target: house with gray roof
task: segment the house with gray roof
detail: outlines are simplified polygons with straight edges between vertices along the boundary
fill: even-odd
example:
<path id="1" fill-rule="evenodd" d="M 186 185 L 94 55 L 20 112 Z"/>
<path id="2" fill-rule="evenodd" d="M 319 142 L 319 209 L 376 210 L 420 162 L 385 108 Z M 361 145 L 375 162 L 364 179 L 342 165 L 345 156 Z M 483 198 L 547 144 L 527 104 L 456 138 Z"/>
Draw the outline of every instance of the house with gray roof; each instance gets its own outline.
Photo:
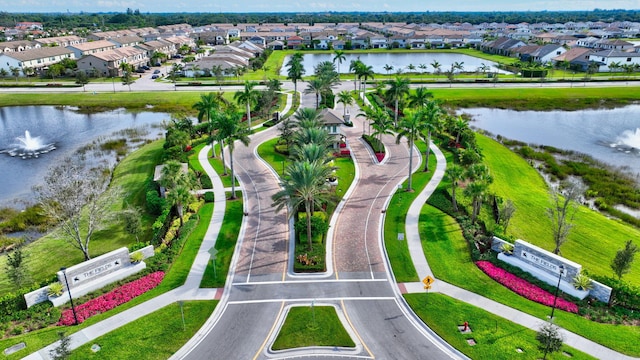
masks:
<path id="1" fill-rule="evenodd" d="M 120 76 L 121 74 L 120 66 L 123 62 L 129 64 L 136 68 L 149 63 L 149 59 L 145 50 L 130 46 L 128 46 L 84 56 L 77 61 L 78 69 L 86 71 L 96 71 L 103 76 Z"/>
<path id="2" fill-rule="evenodd" d="M 49 66 L 57 63 L 65 59 L 75 59 L 73 51 L 66 48 L 57 46 L 58 47 L 44 47 L 17 52 L 8 52 L 0 54 L 0 69 L 3 69 L 10 73 L 10 68 L 18 68 L 22 69 L 27 68 L 33 68 L 37 73 L 46 70 Z"/>
<path id="3" fill-rule="evenodd" d="M 68 49 L 74 52 L 74 57 L 78 59 L 83 56 L 92 54 L 103 51 L 112 50 L 118 47 L 113 42 L 106 40 L 99 40 L 95 41 L 88 42 L 67 46 L 67 50 Z"/>

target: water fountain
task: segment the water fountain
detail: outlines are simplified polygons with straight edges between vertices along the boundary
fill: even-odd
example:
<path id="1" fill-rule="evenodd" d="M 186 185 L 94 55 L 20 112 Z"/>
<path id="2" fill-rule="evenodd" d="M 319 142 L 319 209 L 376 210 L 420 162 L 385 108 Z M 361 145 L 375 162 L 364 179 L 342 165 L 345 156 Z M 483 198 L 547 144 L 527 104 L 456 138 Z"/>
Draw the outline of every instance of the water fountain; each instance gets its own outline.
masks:
<path id="1" fill-rule="evenodd" d="M 627 130 L 623 131 L 621 135 L 619 135 L 614 143 L 610 144 L 610 146 L 619 150 L 626 153 L 635 152 L 640 152 L 640 128 L 636 128 L 635 130 Z"/>
<path id="2" fill-rule="evenodd" d="M 10 145 L 10 148 L 0 151 L 0 152 L 4 152 L 13 157 L 20 157 L 24 159 L 33 158 L 37 158 L 41 154 L 47 153 L 56 149 L 55 144 L 53 143 L 44 143 L 39 136 L 32 137 L 29 131 L 25 130 L 25 135 L 16 137 L 19 143 Z"/>

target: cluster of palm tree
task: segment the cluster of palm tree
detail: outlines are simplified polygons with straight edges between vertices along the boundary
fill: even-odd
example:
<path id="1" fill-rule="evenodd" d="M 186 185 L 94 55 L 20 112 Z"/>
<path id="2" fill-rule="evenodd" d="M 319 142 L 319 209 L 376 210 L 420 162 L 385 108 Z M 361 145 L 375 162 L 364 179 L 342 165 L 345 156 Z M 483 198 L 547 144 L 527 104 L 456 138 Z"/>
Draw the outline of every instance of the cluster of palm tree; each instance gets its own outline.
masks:
<path id="1" fill-rule="evenodd" d="M 167 189 L 167 200 L 171 206 L 175 206 L 180 222 L 180 228 L 183 224 L 184 206 L 190 202 L 193 198 L 191 191 L 197 187 L 198 183 L 193 173 L 191 172 L 184 172 L 182 169 L 182 164 L 175 160 L 170 160 L 164 164 L 161 172 L 160 185 Z"/>
<path id="2" fill-rule="evenodd" d="M 303 208 L 306 214 L 306 224 L 307 246 L 309 251 L 313 251 L 312 238 L 312 219 L 314 211 L 323 205 L 332 201 L 330 187 L 325 180 L 331 177 L 334 169 L 331 165 L 332 157 L 330 150 L 331 138 L 327 130 L 323 126 L 318 109 L 302 108 L 294 114 L 295 126 L 292 137 L 292 143 L 290 151 L 291 164 L 287 166 L 281 184 L 281 190 L 273 195 L 274 205 L 278 211 L 286 207 L 290 209 L 289 216 L 297 215 L 299 209 Z"/>
<path id="3" fill-rule="evenodd" d="M 213 146 L 213 140 L 217 141 L 219 145 L 223 164 L 225 163 L 225 158 L 224 151 L 225 143 L 229 151 L 229 159 L 232 182 L 232 193 L 231 198 L 235 200 L 236 196 L 235 186 L 236 188 L 233 154 L 237 140 L 246 146 L 250 143 L 249 135 L 251 131 L 249 127 L 242 123 L 242 113 L 238 111 L 237 107 L 225 99 L 221 93 L 201 94 L 200 101 L 194 104 L 193 108 L 198 110 L 198 117 L 199 121 L 207 120 L 209 126 L 209 130 L 212 147 L 212 156 L 215 157 L 215 149 Z M 224 167 L 224 175 L 228 175 L 226 167 Z"/>
<path id="4" fill-rule="evenodd" d="M 358 91 L 358 82 L 360 85 L 360 89 L 363 95 L 366 91 L 366 83 L 368 79 L 373 79 L 375 73 L 372 66 L 364 64 L 359 58 L 355 60 L 352 60 L 350 64 L 349 71 L 354 73 L 356 78 L 354 82 L 354 90 Z"/>
<path id="5" fill-rule="evenodd" d="M 320 108 L 320 98 L 332 94 L 332 88 L 339 84 L 339 74 L 336 70 L 335 64 L 329 61 L 324 61 L 317 64 L 314 70 L 314 78 L 308 82 L 307 88 L 304 90 L 305 94 L 315 94 L 316 100 L 316 109 Z M 333 103 L 325 105 L 333 107 Z"/>
<path id="6" fill-rule="evenodd" d="M 640 70 L 640 64 L 623 64 L 620 62 L 611 62 L 608 66 L 611 71 L 614 72 L 622 72 L 628 75 L 632 74 L 632 73 L 637 71 Z"/>

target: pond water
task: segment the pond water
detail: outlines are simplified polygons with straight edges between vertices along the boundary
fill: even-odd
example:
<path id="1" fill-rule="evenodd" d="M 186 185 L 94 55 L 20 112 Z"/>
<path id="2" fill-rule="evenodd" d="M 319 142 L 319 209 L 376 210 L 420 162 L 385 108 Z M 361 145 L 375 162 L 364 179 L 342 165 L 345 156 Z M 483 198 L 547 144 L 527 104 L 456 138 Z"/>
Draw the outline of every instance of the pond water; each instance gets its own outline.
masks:
<path id="1" fill-rule="evenodd" d="M 33 158 L 24 159 L 18 156 L 12 157 L 7 152 L 0 153 L 0 206 L 23 207 L 23 202 L 33 200 L 32 187 L 40 183 L 52 164 L 74 154 L 80 148 L 97 140 L 108 138 L 117 131 L 135 128 L 146 134 L 142 138 L 156 138 L 162 135 L 161 122 L 169 119 L 169 114 L 148 112 L 134 113 L 120 110 L 90 114 L 81 114 L 68 107 L 61 108 L 49 106 L 27 106 L 23 107 L 0 107 L 0 151 L 11 149 L 24 144 L 17 138 L 25 138 L 25 131 L 28 131 L 32 141 L 39 141 L 44 144 L 54 144 L 56 149 Z"/>
<path id="2" fill-rule="evenodd" d="M 382 74 L 386 74 L 385 65 L 390 65 L 394 68 L 389 72 L 392 74 L 400 70 L 405 73 L 409 71 L 407 67 L 411 64 L 416 67 L 411 73 L 422 73 L 426 72 L 433 73 L 434 69 L 430 64 L 436 61 L 441 65 L 440 71 L 443 72 L 450 69 L 452 64 L 456 62 L 462 62 L 464 72 L 474 72 L 483 64 L 491 68 L 487 72 L 509 73 L 497 68 L 497 63 L 463 54 L 454 53 L 408 52 L 397 53 L 391 52 L 378 52 L 376 53 L 367 53 L 345 54 L 346 59 L 340 64 L 340 73 L 349 73 L 349 65 L 352 60 L 360 59 L 365 64 L 372 67 L 375 73 Z M 306 76 L 314 73 L 314 67 L 319 63 L 325 61 L 333 62 L 334 53 L 323 53 L 321 54 L 305 54 L 303 58 L 303 64 Z M 286 76 L 288 68 L 286 64 L 289 60 L 290 56 L 286 56 L 281 69 L 280 74 Z M 427 69 L 420 69 L 419 65 L 425 65 Z"/>
<path id="3" fill-rule="evenodd" d="M 587 154 L 598 160 L 614 166 L 623 168 L 635 175 L 640 175 L 640 105 L 633 105 L 614 109 L 570 111 L 520 111 L 480 108 L 466 109 L 462 111 L 473 116 L 471 126 L 488 131 L 496 135 L 533 144 L 546 145 Z"/>

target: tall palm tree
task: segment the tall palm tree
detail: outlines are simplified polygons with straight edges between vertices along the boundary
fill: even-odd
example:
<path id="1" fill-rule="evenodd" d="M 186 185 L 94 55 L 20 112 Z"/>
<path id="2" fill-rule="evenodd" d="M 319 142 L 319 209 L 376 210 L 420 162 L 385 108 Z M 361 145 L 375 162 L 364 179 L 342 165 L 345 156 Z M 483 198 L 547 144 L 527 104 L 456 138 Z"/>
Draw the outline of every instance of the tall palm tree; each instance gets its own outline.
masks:
<path id="1" fill-rule="evenodd" d="M 309 81 L 307 87 L 304 92 L 306 94 L 315 94 L 316 102 L 316 109 L 319 109 L 320 95 L 325 88 L 326 88 L 325 84 L 321 78 L 316 78 Z"/>
<path id="2" fill-rule="evenodd" d="M 295 160 L 300 161 L 318 162 L 325 165 L 329 163 L 334 159 L 328 148 L 322 144 L 313 143 L 313 142 L 311 143 L 306 143 L 299 146 L 295 146 L 292 151 L 292 155 Z"/>
<path id="3" fill-rule="evenodd" d="M 437 101 L 428 101 L 425 105 L 421 107 L 419 111 L 422 113 L 422 118 L 425 124 L 425 127 L 427 131 L 425 142 L 426 142 L 425 159 L 425 165 L 424 170 L 425 172 L 429 170 L 428 166 L 429 160 L 430 151 L 431 139 L 432 132 L 437 132 L 440 128 L 441 121 L 440 118 L 443 114 L 443 112 L 439 105 Z"/>
<path id="4" fill-rule="evenodd" d="M 293 116 L 297 123 L 297 127 L 302 128 L 321 127 L 320 118 L 320 113 L 317 109 L 309 108 L 299 108 L 294 114 Z"/>
<path id="5" fill-rule="evenodd" d="M 248 125 L 248 129 L 251 130 L 251 106 L 257 102 L 259 94 L 259 91 L 253 88 L 259 83 L 255 82 L 245 81 L 244 87 L 243 91 L 237 91 L 234 95 L 234 100 L 240 105 L 246 105 L 246 110 Z"/>
<path id="6" fill-rule="evenodd" d="M 468 121 L 461 116 L 459 116 L 454 119 L 453 125 L 453 129 L 456 133 L 456 137 L 455 141 L 457 145 L 460 141 L 460 138 L 463 131 L 464 131 L 469 128 Z"/>
<path id="7" fill-rule="evenodd" d="M 362 90 L 363 98 L 366 93 L 366 85 L 367 79 L 373 79 L 375 74 L 371 65 L 368 66 L 363 63 L 362 64 L 357 71 L 359 79 L 362 79 L 363 83 L 363 88 Z"/>
<path id="8" fill-rule="evenodd" d="M 422 69 L 422 72 L 426 72 L 427 66 L 426 64 L 419 64 L 418 67 L 421 71 Z"/>
<path id="9" fill-rule="evenodd" d="M 415 141 L 420 138 L 420 133 L 423 131 L 424 127 L 421 114 L 418 112 L 408 111 L 398 125 L 398 133 L 396 139 L 396 143 L 399 144 L 402 138 L 406 138 L 409 146 L 409 164 L 408 191 L 413 191 L 412 186 L 412 173 L 413 151 Z"/>
<path id="10" fill-rule="evenodd" d="M 475 223 L 480 211 L 482 204 L 482 200 L 488 189 L 488 185 L 482 181 L 477 181 L 468 183 L 464 191 L 466 195 L 472 198 L 472 211 L 471 222 Z"/>
<path id="11" fill-rule="evenodd" d="M 408 68 L 409 72 L 414 72 L 415 68 L 416 69 L 415 65 L 414 65 L 411 63 L 407 65 L 407 70 Z"/>
<path id="12" fill-rule="evenodd" d="M 235 143 L 238 141 L 247 147 L 250 142 L 249 134 L 252 131 L 241 123 L 241 113 L 234 111 L 227 111 L 222 118 L 221 125 L 221 129 L 224 135 L 225 134 L 229 152 L 232 187 L 231 199 L 236 199 L 235 185 L 236 187 L 234 167 L 233 152 L 235 149 Z"/>
<path id="13" fill-rule="evenodd" d="M 321 146 L 327 148 L 331 145 L 332 139 L 328 132 L 325 128 L 317 127 L 311 127 L 309 128 L 301 128 L 297 130 L 294 134 L 293 138 L 293 142 L 294 146 L 301 147 L 307 144 L 313 143 Z"/>
<path id="14" fill-rule="evenodd" d="M 428 91 L 426 87 L 420 87 L 416 88 L 414 92 L 410 94 L 408 99 L 410 103 L 408 103 L 411 108 L 420 108 L 426 106 L 429 102 L 433 95 L 432 93 Z"/>
<path id="15" fill-rule="evenodd" d="M 209 94 L 200 94 L 200 100 L 192 106 L 194 109 L 198 110 L 197 118 L 201 123 L 206 117 L 206 120 L 209 124 L 209 130 L 211 139 L 212 153 L 212 157 L 215 157 L 215 150 L 213 146 L 213 132 L 215 129 L 214 118 L 214 114 L 228 106 L 228 100 L 224 98 L 223 94 L 220 92 L 216 93 L 210 92 Z"/>
<path id="16" fill-rule="evenodd" d="M 184 205 L 189 203 L 193 198 L 191 192 L 191 188 L 186 184 L 180 184 L 170 190 L 167 196 L 167 199 L 169 203 L 176 207 L 180 222 L 180 227 L 184 226 L 183 225 L 183 219 Z"/>
<path id="17" fill-rule="evenodd" d="M 346 117 L 347 106 L 353 105 L 354 101 L 354 100 L 350 92 L 346 90 L 344 90 L 338 93 L 338 103 L 342 103 L 344 105 L 343 114 L 343 120 L 345 116 Z"/>
<path id="18" fill-rule="evenodd" d="M 370 125 L 374 131 L 371 135 L 375 137 L 381 142 L 382 135 L 388 134 L 393 134 L 392 130 L 393 124 L 392 120 L 387 112 L 379 107 L 366 106 L 362 108 L 363 112 L 357 115 L 357 117 L 366 117 L 370 121 Z M 364 134 L 364 128 L 363 131 Z"/>
<path id="19" fill-rule="evenodd" d="M 315 207 L 320 206 L 324 201 L 328 201 L 328 187 L 326 184 L 325 179 L 331 175 L 331 168 L 317 162 L 303 161 L 291 163 L 286 170 L 286 180 L 281 183 L 282 190 L 272 196 L 277 212 L 286 206 L 292 210 L 288 213 L 290 217 L 297 213 L 298 209 L 303 206 L 306 214 L 307 236 L 307 244 L 309 252 L 313 250 L 311 225 L 311 218 Z"/>
<path id="20" fill-rule="evenodd" d="M 387 64 L 385 64 L 383 68 L 384 68 L 384 69 L 387 73 L 388 76 L 390 72 L 390 71 L 394 69 L 395 68 L 391 65 Z"/>
<path id="21" fill-rule="evenodd" d="M 454 212 L 458 212 L 458 209 L 456 195 L 456 191 L 458 187 L 460 182 L 463 178 L 464 168 L 456 164 L 451 164 L 453 165 L 446 167 L 445 174 L 448 178 L 451 183 L 452 189 L 452 204 Z"/>
<path id="22" fill-rule="evenodd" d="M 441 64 L 436 60 L 434 60 L 430 65 L 434 70 L 434 75 L 436 75 L 440 73 L 441 69 Z M 435 77 L 434 78 L 435 80 Z"/>
<path id="23" fill-rule="evenodd" d="M 351 61 L 350 64 L 349 68 L 349 72 L 354 72 L 355 77 L 354 82 L 354 91 L 357 91 L 357 85 L 359 78 L 360 80 L 358 70 L 360 68 L 364 65 L 361 60 L 358 58 L 356 59 Z"/>
<path id="24" fill-rule="evenodd" d="M 289 60 L 286 65 L 288 67 L 287 74 L 287 79 L 290 79 L 294 84 L 294 99 L 297 95 L 297 82 L 303 78 L 301 77 L 305 74 L 305 70 L 302 62 L 303 58 L 303 54 L 299 52 L 293 54 Z"/>
<path id="25" fill-rule="evenodd" d="M 337 67 L 338 77 L 339 79 L 340 69 L 340 65 L 345 59 L 346 61 L 346 57 L 343 50 L 335 50 L 334 52 L 333 63 L 336 63 L 337 61 Z"/>
<path id="26" fill-rule="evenodd" d="M 396 125 L 397 127 L 399 108 L 399 103 L 402 98 L 409 93 L 409 80 L 405 78 L 397 76 L 394 80 L 388 80 L 389 89 L 387 90 L 388 98 L 389 100 L 394 101 L 395 105 L 394 112 L 394 125 Z"/>

